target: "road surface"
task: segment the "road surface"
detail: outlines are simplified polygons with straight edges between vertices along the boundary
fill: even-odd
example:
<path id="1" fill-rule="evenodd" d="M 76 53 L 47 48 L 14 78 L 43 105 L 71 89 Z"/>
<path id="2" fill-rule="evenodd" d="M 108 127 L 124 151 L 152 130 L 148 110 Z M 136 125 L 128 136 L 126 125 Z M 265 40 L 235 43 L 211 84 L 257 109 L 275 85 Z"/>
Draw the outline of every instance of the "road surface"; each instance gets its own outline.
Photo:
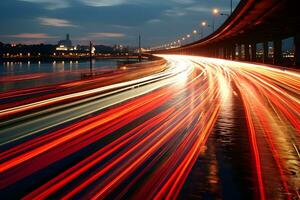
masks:
<path id="1" fill-rule="evenodd" d="M 1 107 L 0 114 L 0 181 L 1 197 L 8 199 L 44 199 L 48 198 L 65 199 L 234 199 L 299 199 L 300 178 L 300 73 L 296 71 L 251 64 L 202 57 L 163 55 L 167 62 L 167 68 L 148 76 L 134 76 L 132 73 L 142 73 L 138 71 L 130 73 L 135 79 L 125 80 L 126 74 L 116 77 L 107 76 L 106 84 L 102 85 L 103 79 L 89 80 L 87 85 L 77 82 L 56 85 L 55 87 L 42 87 L 9 92 L 0 94 Z M 123 77 L 121 82 L 114 81 Z"/>

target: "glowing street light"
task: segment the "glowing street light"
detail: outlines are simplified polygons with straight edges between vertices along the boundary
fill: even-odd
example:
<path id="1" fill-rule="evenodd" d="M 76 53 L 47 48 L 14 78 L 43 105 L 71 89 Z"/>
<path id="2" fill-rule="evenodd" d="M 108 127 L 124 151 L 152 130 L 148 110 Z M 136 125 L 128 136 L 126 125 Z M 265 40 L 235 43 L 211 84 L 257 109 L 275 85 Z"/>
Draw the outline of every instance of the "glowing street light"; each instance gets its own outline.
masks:
<path id="1" fill-rule="evenodd" d="M 215 16 L 219 15 L 220 10 L 216 8 L 215 7 L 212 11 L 213 15 L 213 21 L 212 25 L 213 31 L 214 33 L 215 27 Z"/>
<path id="2" fill-rule="evenodd" d="M 204 28 L 208 27 L 212 27 L 208 24 L 207 23 L 206 21 L 202 21 L 201 26 L 201 40 L 203 37 Z"/>
<path id="3" fill-rule="evenodd" d="M 225 16 L 229 17 L 232 12 L 232 7 L 231 9 L 231 13 L 230 14 L 226 13 L 221 13 L 221 11 L 219 9 L 215 8 L 215 10 L 214 8 L 212 12 L 214 16 L 221 15 L 221 16 Z"/>
<path id="4" fill-rule="evenodd" d="M 214 15 L 218 15 L 220 11 L 220 10 L 216 8 L 215 7 L 212 11 Z"/>
<path id="5" fill-rule="evenodd" d="M 197 30 L 193 30 L 192 35 L 193 33 L 193 38 L 192 36 L 193 40 L 194 41 L 198 39 L 194 36 L 196 36 L 198 32 Z"/>
<path id="6" fill-rule="evenodd" d="M 184 45 L 185 43 L 186 38 L 184 36 L 181 40 L 181 45 Z"/>

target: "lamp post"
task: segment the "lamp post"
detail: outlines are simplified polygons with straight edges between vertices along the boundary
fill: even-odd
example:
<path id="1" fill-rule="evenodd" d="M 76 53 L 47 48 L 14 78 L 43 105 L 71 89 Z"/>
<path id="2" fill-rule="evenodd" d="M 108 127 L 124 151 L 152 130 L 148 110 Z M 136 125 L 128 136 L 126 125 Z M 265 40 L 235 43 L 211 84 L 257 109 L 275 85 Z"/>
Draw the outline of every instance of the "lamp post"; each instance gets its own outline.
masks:
<path id="1" fill-rule="evenodd" d="M 208 22 L 204 21 L 201 23 L 201 40 L 203 38 L 204 34 L 204 28 L 207 27 L 212 27 L 208 24 L 206 23 Z"/>
<path id="2" fill-rule="evenodd" d="M 178 42 L 178 45 L 180 48 L 181 44 L 181 40 L 176 41 Z"/>
<path id="3" fill-rule="evenodd" d="M 142 52 L 140 51 L 142 51 L 141 46 L 141 34 L 139 34 L 139 39 L 138 37 L 139 41 L 139 44 L 138 57 L 139 62 L 143 61 L 142 60 L 142 55 L 141 57 Z"/>
<path id="4" fill-rule="evenodd" d="M 191 35 L 189 34 L 188 33 L 186 37 L 187 39 L 187 44 L 189 41 L 188 42 L 189 38 L 191 38 Z"/>
<path id="5" fill-rule="evenodd" d="M 195 40 L 195 35 L 198 33 L 197 30 L 193 30 L 193 43 Z"/>
<path id="6" fill-rule="evenodd" d="M 220 12 L 219 9 L 215 8 L 212 10 L 213 16 L 213 24 L 212 22 L 213 33 L 215 30 L 215 15 L 216 17 L 219 13 Z"/>
<path id="7" fill-rule="evenodd" d="M 90 53 L 89 51 L 90 57 L 90 73 L 92 77 L 92 74 L 93 70 L 92 67 L 93 67 L 92 64 L 92 51 L 93 45 L 91 41 L 90 42 Z"/>
<path id="8" fill-rule="evenodd" d="M 201 24 L 201 40 L 203 38 L 204 32 L 204 28 L 205 28 L 207 24 L 204 20 Z"/>

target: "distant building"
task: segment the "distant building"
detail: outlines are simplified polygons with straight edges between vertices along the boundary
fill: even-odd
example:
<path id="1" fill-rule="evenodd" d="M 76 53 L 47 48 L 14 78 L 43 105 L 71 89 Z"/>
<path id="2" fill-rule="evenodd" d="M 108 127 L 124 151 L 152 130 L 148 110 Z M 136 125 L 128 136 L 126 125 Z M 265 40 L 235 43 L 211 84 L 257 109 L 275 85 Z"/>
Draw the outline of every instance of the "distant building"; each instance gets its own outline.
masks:
<path id="1" fill-rule="evenodd" d="M 67 33 L 66 38 L 65 40 L 60 40 L 58 43 L 58 48 L 57 46 L 56 50 L 61 51 L 65 51 L 74 50 L 74 47 L 72 45 L 72 41 L 70 39 L 70 35 L 68 34 Z"/>

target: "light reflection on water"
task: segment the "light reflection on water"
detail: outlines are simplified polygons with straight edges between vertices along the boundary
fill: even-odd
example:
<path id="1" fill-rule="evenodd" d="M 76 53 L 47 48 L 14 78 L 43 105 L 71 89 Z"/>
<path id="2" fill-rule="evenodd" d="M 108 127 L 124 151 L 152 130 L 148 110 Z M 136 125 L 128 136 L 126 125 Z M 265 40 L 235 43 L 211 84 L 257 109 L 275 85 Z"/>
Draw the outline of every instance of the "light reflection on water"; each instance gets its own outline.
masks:
<path id="1" fill-rule="evenodd" d="M 29 74 L 34 73 L 43 73 L 56 72 L 73 71 L 80 70 L 89 69 L 90 65 L 89 61 L 62 61 L 44 62 L 38 61 L 32 62 L 34 61 L 29 61 L 27 62 L 4 62 L 0 63 L 0 76 L 17 75 Z M 93 67 L 96 69 L 115 69 L 118 60 L 116 59 L 104 59 L 100 60 L 100 59 L 95 60 L 95 58 L 92 62 Z"/>
<path id="2" fill-rule="evenodd" d="M 179 197 L 179 199 L 255 199 L 255 190 L 253 184 L 255 181 L 255 177 L 252 172 L 251 155 L 249 145 L 247 130 L 242 103 L 237 95 L 233 92 L 233 88 L 231 88 L 230 81 L 223 79 L 218 79 L 221 83 L 222 89 L 220 94 L 221 98 L 221 107 L 218 118 L 212 133 L 207 143 L 205 152 L 200 156 L 187 179 Z"/>
<path id="3" fill-rule="evenodd" d="M 61 61 L 45 62 L 37 61 L 35 62 L 31 61 L 26 62 L 8 62 L 0 63 L 0 92 L 3 92 L 16 89 L 21 89 L 33 87 L 36 87 L 47 84 L 54 84 L 69 81 L 78 80 L 81 76 L 81 72 L 89 69 L 90 65 L 89 61 Z M 94 59 L 92 62 L 93 70 L 113 70 L 117 69 L 117 62 L 121 60 L 118 59 Z"/>

